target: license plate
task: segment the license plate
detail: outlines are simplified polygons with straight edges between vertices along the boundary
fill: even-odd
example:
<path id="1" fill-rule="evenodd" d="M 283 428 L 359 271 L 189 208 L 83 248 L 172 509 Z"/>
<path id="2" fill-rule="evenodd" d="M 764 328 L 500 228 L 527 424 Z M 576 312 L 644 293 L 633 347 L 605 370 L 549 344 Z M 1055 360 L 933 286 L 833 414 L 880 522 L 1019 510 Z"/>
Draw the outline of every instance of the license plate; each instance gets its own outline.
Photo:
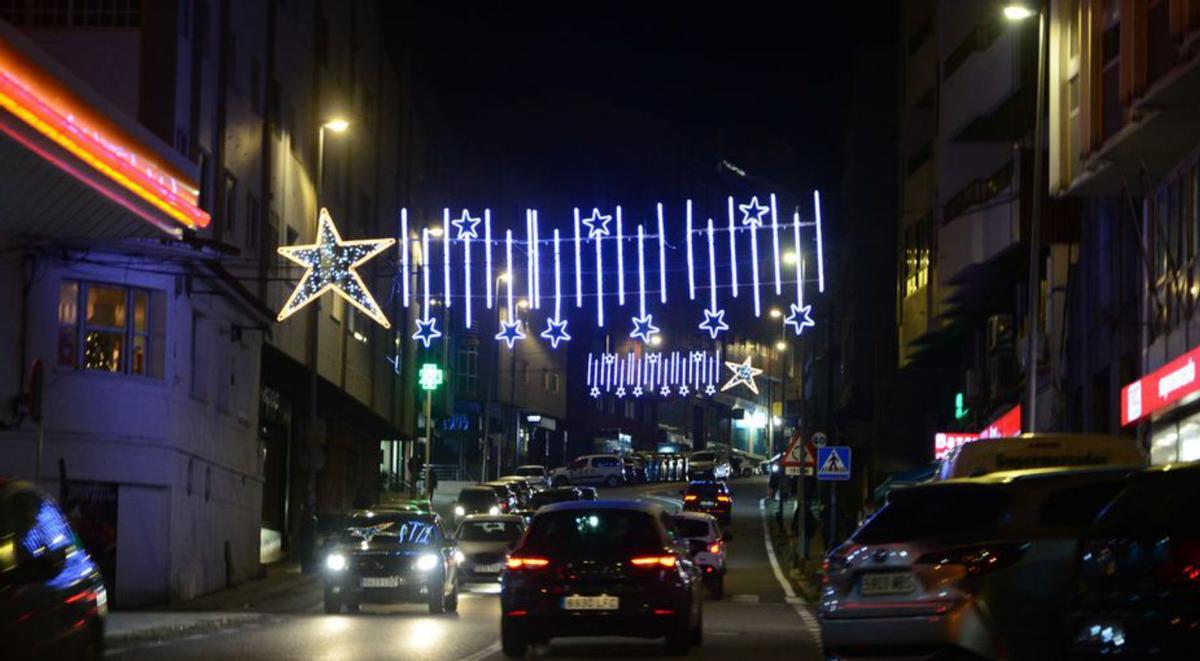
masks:
<path id="1" fill-rule="evenodd" d="M 485 573 L 489 574 L 494 573 L 499 573 L 504 565 L 500 563 L 494 563 L 496 564 L 478 565 L 474 568 L 477 573 Z"/>
<path id="2" fill-rule="evenodd" d="M 587 596 L 574 595 L 563 598 L 563 608 L 566 610 L 615 610 L 619 608 L 619 598 L 615 596 L 602 595 L 598 596 Z"/>
<path id="3" fill-rule="evenodd" d="M 861 595 L 879 595 L 904 594 L 912 592 L 915 587 L 912 575 L 908 573 L 863 574 L 861 581 Z"/>
<path id="4" fill-rule="evenodd" d="M 711 507 L 715 506 L 715 501 L 701 501 L 700 504 L 703 507 Z"/>
<path id="5" fill-rule="evenodd" d="M 365 577 L 361 579 L 361 587 L 366 588 L 394 588 L 400 586 L 400 578 L 396 576 L 388 577 Z"/>

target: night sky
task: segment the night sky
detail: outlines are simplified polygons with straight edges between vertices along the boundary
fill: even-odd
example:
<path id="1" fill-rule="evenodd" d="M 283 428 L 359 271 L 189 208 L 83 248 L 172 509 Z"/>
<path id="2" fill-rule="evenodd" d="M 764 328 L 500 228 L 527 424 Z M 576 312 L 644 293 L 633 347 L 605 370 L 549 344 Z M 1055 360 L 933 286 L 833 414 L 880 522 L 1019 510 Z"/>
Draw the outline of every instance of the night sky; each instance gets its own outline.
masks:
<path id="1" fill-rule="evenodd" d="M 804 194 L 814 186 L 829 190 L 838 186 L 845 141 L 843 123 L 849 80 L 848 56 L 857 43 L 872 35 L 850 35 L 847 13 L 838 3 L 806 2 L 779 6 L 727 5 L 720 9 L 702 9 L 699 3 L 528 4 L 510 3 L 432 3 L 391 7 L 391 21 L 404 26 L 405 45 L 420 85 L 433 101 L 425 110 L 437 114 L 473 158 L 484 164 L 478 176 L 505 178 L 509 186 L 614 200 L 687 195 L 736 192 L 732 176 L 718 171 L 723 159 L 761 178 L 759 191 L 772 184 Z"/>

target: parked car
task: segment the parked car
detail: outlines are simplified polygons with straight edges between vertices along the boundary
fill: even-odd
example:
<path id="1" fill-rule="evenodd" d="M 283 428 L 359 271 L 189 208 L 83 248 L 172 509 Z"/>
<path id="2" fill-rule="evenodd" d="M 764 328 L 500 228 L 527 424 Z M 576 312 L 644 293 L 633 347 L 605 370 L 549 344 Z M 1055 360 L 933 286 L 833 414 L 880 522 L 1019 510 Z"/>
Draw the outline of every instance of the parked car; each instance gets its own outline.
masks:
<path id="1" fill-rule="evenodd" d="M 528 505 L 529 498 L 533 495 L 534 489 L 527 478 L 516 475 L 500 476 L 496 481 L 506 483 L 518 490 L 518 507 L 524 507 Z"/>
<path id="2" fill-rule="evenodd" d="M 0 632 L 5 658 L 100 659 L 103 655 L 105 621 L 108 610 L 106 590 L 98 567 L 79 543 L 65 516 L 52 499 L 38 491 L 28 482 L 0 478 Z"/>
<path id="3" fill-rule="evenodd" d="M 531 499 L 529 506 L 535 510 L 546 505 L 558 502 L 562 502 L 578 500 L 582 499 L 582 495 L 579 487 L 555 487 L 535 493 Z"/>
<path id="4" fill-rule="evenodd" d="M 986 439 L 966 443 L 950 450 L 942 462 L 937 479 L 950 479 L 958 477 L 974 477 L 1000 471 L 1057 467 L 1061 468 L 1098 466 L 1143 467 L 1147 464 L 1147 455 L 1136 438 L 1095 435 L 1039 433 L 1010 438 Z"/>
<path id="5" fill-rule="evenodd" d="M 692 559 L 701 570 L 704 582 L 711 596 L 719 601 L 723 596 L 723 578 L 725 573 L 726 543 L 732 539 L 732 534 L 722 530 L 716 519 L 707 513 L 683 512 L 672 516 L 677 533 L 677 537 L 688 544 Z"/>
<path id="6" fill-rule="evenodd" d="M 504 565 L 506 557 L 520 538 L 526 527 L 526 520 L 518 515 L 469 515 L 459 523 L 454 536 L 458 546 L 459 556 L 458 572 L 460 582 L 497 582 Z"/>
<path id="7" fill-rule="evenodd" d="M 502 500 L 501 509 L 503 514 L 515 509 L 521 508 L 523 495 L 519 490 L 519 488 L 506 482 L 494 481 L 481 483 L 481 486 L 492 488 Z"/>
<path id="8" fill-rule="evenodd" d="M 1195 658 L 1200 652 L 1200 514 L 1200 462 L 1157 466 L 1132 476 L 1128 484 L 1087 531 L 1079 547 L 1077 588 L 1072 605 L 1071 623 L 1067 631 L 1070 651 L 1077 655 L 1129 658 Z"/>
<path id="9" fill-rule="evenodd" d="M 471 514 L 488 514 L 495 515 L 506 513 L 510 509 L 507 500 L 507 492 L 502 493 L 493 487 L 483 486 L 470 486 L 462 489 L 454 505 L 455 518 L 459 519 Z"/>
<path id="10" fill-rule="evenodd" d="M 686 512 L 696 512 L 710 514 L 723 523 L 730 524 L 732 517 L 732 491 L 724 481 L 698 480 L 689 483 L 682 496 L 683 502 L 682 510 Z"/>
<path id="11" fill-rule="evenodd" d="M 456 612 L 458 603 L 457 548 L 442 528 L 440 517 L 434 514 L 379 510 L 354 512 L 336 545 L 327 550 L 324 563 L 324 609 L 326 613 L 338 613 L 344 606 L 349 613 L 357 612 L 361 603 L 398 603 L 413 602 L 427 604 L 430 613 Z"/>
<path id="12" fill-rule="evenodd" d="M 562 502 L 541 508 L 524 537 L 508 559 L 501 580 L 501 644 L 505 656 L 523 657 L 529 643 L 542 643 L 562 636 L 631 636 L 651 638 L 664 637 L 668 651 L 681 654 L 702 640 L 703 603 L 701 576 L 685 551 L 674 543 L 672 519 L 661 506 L 636 501 Z"/>
<path id="13" fill-rule="evenodd" d="M 544 465 L 523 465 L 517 467 L 515 470 L 516 475 L 528 478 L 535 488 L 545 488 L 550 487 L 549 474 Z"/>
<path id="14" fill-rule="evenodd" d="M 568 466 L 555 469 L 551 477 L 553 486 L 563 486 L 585 484 L 605 485 L 611 487 L 624 483 L 624 465 L 620 456 L 613 454 L 598 454 L 596 455 L 584 455 L 572 461 Z"/>
<path id="15" fill-rule="evenodd" d="M 978 478 L 948 480 L 894 490 L 887 503 L 846 541 L 827 554 L 819 606 L 824 647 L 827 656 L 888 656 L 972 654 L 982 658 L 1058 658 L 1071 586 L 1076 545 L 1087 526 L 1123 485 L 1130 470 L 1102 468 L 1081 470 L 1046 469 L 996 473 Z"/>
<path id="16" fill-rule="evenodd" d="M 731 470 L 730 463 L 724 452 L 713 450 L 703 450 L 691 454 L 688 460 L 688 466 L 687 475 L 689 480 L 707 479 L 712 480 L 723 480 L 729 478 Z"/>
<path id="17" fill-rule="evenodd" d="M 622 457 L 624 472 L 623 470 L 624 481 L 629 484 L 641 484 L 646 482 L 646 473 L 641 463 L 637 459 L 630 457 Z"/>

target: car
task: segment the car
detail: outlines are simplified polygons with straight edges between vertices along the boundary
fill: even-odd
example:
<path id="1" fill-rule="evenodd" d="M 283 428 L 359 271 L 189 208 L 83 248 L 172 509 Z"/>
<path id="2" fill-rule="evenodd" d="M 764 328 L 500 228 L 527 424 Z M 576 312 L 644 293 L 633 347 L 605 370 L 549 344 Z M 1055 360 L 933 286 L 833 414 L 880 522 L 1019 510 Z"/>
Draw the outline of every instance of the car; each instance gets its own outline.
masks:
<path id="1" fill-rule="evenodd" d="M 710 514 L 726 525 L 732 522 L 732 492 L 724 481 L 704 480 L 697 480 L 689 483 L 682 493 L 683 504 L 682 509 L 686 512 L 698 512 Z"/>
<path id="2" fill-rule="evenodd" d="M 568 466 L 555 469 L 551 477 L 553 486 L 564 486 L 586 484 L 604 485 L 610 487 L 619 485 L 625 482 L 624 472 L 625 468 L 620 456 L 613 454 L 583 455 L 572 461 Z"/>
<path id="3" fill-rule="evenodd" d="M 629 484 L 641 484 L 646 482 L 646 472 L 640 461 L 631 457 L 622 457 L 623 467 L 623 474 L 625 482 Z"/>
<path id="4" fill-rule="evenodd" d="M 500 494 L 495 488 L 488 486 L 468 486 L 461 490 L 454 505 L 454 514 L 456 520 L 471 514 L 488 514 L 495 515 L 506 513 L 510 509 L 507 500 L 507 492 Z"/>
<path id="5" fill-rule="evenodd" d="M 508 554 L 520 538 L 526 527 L 526 520 L 520 515 L 508 514 L 504 515 L 470 515 L 460 521 L 454 535 L 458 548 L 458 571 L 460 583 L 477 582 L 494 582 L 498 580 Z"/>
<path id="6" fill-rule="evenodd" d="M 1200 522 L 1200 462 L 1160 465 L 1135 474 L 1084 535 L 1078 550 L 1078 573 L 1067 634 L 1070 653 L 1080 656 L 1138 658 L 1157 656 L 1164 658 L 1194 658 L 1200 648 Z"/>
<path id="7" fill-rule="evenodd" d="M 520 465 L 515 470 L 515 474 L 527 478 L 535 489 L 546 488 L 550 486 L 549 474 L 544 465 Z"/>
<path id="8" fill-rule="evenodd" d="M 676 529 L 678 538 L 687 542 L 693 560 L 700 569 L 709 592 L 712 597 L 719 600 L 723 597 L 726 551 L 726 543 L 732 539 L 732 533 L 722 530 L 716 519 L 712 515 L 693 512 L 682 512 L 672 516 Z"/>
<path id="9" fill-rule="evenodd" d="M 324 609 L 326 613 L 339 613 L 343 607 L 349 612 L 357 612 L 362 603 L 426 603 L 431 614 L 456 611 L 458 603 L 457 546 L 445 533 L 439 515 L 391 510 L 366 510 L 352 513 L 337 543 L 327 550 L 324 560 Z"/>
<path id="10" fill-rule="evenodd" d="M 534 494 L 529 503 L 529 507 L 535 510 L 551 503 L 579 500 L 583 498 L 579 487 L 554 487 Z"/>
<path id="11" fill-rule="evenodd" d="M 1099 468 L 1074 470 L 1046 469 L 996 473 L 977 478 L 963 478 L 901 488 L 847 540 L 826 555 L 819 604 L 822 637 L 826 656 L 965 656 L 992 659 L 1059 658 L 1071 585 L 1076 545 L 1087 526 L 1125 483 L 1130 469 Z"/>
<path id="12" fill-rule="evenodd" d="M 729 478 L 731 470 L 730 463 L 724 452 L 713 450 L 704 450 L 691 453 L 688 462 L 687 476 L 689 480 L 705 479 L 714 480 L 723 480 Z"/>
<path id="13" fill-rule="evenodd" d="M 983 439 L 966 443 L 950 450 L 943 459 L 935 479 L 949 479 L 957 477 L 974 477 L 998 471 L 1054 467 L 1091 466 L 1146 467 L 1148 456 L 1136 438 L 1077 434 L 1039 433 L 1007 438 Z"/>
<path id="14" fill-rule="evenodd" d="M 660 505 L 636 501 L 605 500 L 566 502 L 549 505 L 539 510 L 522 540 L 509 556 L 501 580 L 501 648 L 507 657 L 523 657 L 528 645 L 566 636 L 630 636 L 650 638 L 664 637 L 669 653 L 683 653 L 702 640 L 703 605 L 702 578 L 684 547 L 675 541 L 674 522 Z"/>
<path id="15" fill-rule="evenodd" d="M 518 509 L 522 504 L 522 494 L 519 488 L 506 482 L 494 481 L 485 482 L 479 485 L 488 488 L 492 488 L 497 494 L 501 501 L 501 512 L 506 513 L 514 509 Z"/>
<path id="16" fill-rule="evenodd" d="M 500 476 L 496 481 L 506 483 L 514 487 L 518 490 L 519 507 L 526 507 L 529 499 L 535 491 L 528 479 L 522 476 L 514 475 Z"/>
<path id="17" fill-rule="evenodd" d="M 79 542 L 66 517 L 53 500 L 28 482 L 0 477 L 0 637 L 6 658 L 98 659 L 103 656 L 105 625 L 108 608 L 107 593 L 99 568 Z"/>

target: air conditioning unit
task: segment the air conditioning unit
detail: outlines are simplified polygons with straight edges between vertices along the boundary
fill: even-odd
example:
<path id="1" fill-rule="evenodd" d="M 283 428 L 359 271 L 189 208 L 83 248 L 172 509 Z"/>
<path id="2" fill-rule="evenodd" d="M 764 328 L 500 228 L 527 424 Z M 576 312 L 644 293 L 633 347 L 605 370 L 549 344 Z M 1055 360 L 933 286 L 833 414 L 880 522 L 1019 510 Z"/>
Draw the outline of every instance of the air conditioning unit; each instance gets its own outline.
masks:
<path id="1" fill-rule="evenodd" d="M 986 348 L 989 353 L 1013 349 L 1015 340 L 1015 331 L 1012 316 L 1007 314 L 989 316 L 987 320 Z"/>

